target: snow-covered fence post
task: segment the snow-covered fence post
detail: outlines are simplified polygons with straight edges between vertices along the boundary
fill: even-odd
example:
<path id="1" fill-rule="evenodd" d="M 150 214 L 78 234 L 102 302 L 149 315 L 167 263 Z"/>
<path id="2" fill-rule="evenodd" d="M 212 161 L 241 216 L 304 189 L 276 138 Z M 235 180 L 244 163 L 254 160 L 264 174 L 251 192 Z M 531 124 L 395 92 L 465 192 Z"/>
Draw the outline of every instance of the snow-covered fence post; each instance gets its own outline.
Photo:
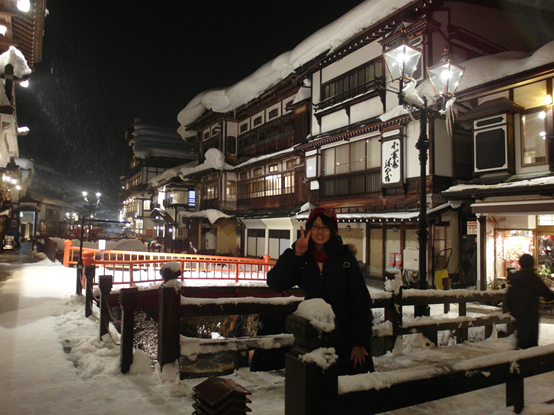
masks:
<path id="1" fill-rule="evenodd" d="M 468 340 L 469 338 L 469 332 L 468 328 L 462 328 L 464 327 L 456 329 L 456 342 L 459 344 L 464 342 Z M 465 317 L 467 314 L 467 303 L 465 302 L 460 302 L 459 305 L 459 317 Z"/>
<path id="2" fill-rule="evenodd" d="M 94 277 L 95 279 L 96 265 L 86 265 L 85 268 L 85 317 L 89 317 L 92 313 L 93 289 Z"/>
<path id="3" fill-rule="evenodd" d="M 162 372 L 164 364 L 171 364 L 180 358 L 180 334 L 179 330 L 180 322 L 180 292 L 173 287 L 166 287 L 163 285 L 159 288 L 158 335 L 158 361 Z"/>
<path id="4" fill-rule="evenodd" d="M 285 415 L 337 415 L 338 391 L 338 366 L 333 349 L 326 349 L 330 336 L 323 335 L 321 329 L 314 326 L 311 321 L 295 313 L 289 315 L 286 320 L 286 326 L 288 331 L 294 334 L 296 344 L 286 356 L 285 361 L 286 366 L 285 381 Z M 319 300 L 315 299 L 307 301 Z"/>
<path id="5" fill-rule="evenodd" d="M 133 361 L 133 349 L 134 327 L 134 319 L 135 311 L 138 305 L 139 297 L 139 293 L 138 288 L 134 287 L 120 290 L 120 305 L 122 310 L 121 323 L 121 336 L 120 359 L 120 368 L 122 373 L 126 373 L 128 372 Z"/>
<path id="6" fill-rule="evenodd" d="M 100 328 L 99 327 L 100 341 L 104 335 L 108 333 L 109 325 L 109 296 L 113 285 L 112 276 L 108 275 L 103 275 L 99 277 L 100 301 L 100 320 L 99 322 Z"/>
<path id="7" fill-rule="evenodd" d="M 392 292 L 392 298 L 391 307 L 385 307 L 384 312 L 385 320 L 391 322 L 393 331 L 392 338 L 384 338 L 384 352 L 393 350 L 396 340 L 401 334 L 403 306 L 403 298 L 402 279 L 400 273 L 393 273 L 385 272 L 386 279 L 385 284 L 385 291 Z"/>

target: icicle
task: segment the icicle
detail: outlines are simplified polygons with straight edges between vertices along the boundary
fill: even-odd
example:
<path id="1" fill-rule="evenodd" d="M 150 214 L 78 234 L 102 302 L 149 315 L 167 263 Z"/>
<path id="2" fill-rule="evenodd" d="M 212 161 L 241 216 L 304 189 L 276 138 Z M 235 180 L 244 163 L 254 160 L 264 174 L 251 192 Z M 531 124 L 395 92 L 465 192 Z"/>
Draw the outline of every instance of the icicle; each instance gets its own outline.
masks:
<path id="1" fill-rule="evenodd" d="M 455 120 L 455 116 L 457 115 L 457 112 L 454 106 L 456 99 L 457 98 L 453 97 L 446 103 L 445 107 L 446 123 L 446 128 L 449 135 L 452 136 L 453 134 L 452 128 Z"/>

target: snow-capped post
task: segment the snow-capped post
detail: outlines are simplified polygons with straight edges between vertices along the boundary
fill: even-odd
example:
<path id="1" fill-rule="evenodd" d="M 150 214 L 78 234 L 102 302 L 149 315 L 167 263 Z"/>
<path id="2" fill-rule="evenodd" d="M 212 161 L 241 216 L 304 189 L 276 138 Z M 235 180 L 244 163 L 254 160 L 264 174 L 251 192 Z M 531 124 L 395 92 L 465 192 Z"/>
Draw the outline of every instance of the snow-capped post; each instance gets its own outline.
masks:
<path id="1" fill-rule="evenodd" d="M 159 289 L 158 334 L 158 361 L 162 372 L 164 364 L 172 364 L 179 360 L 180 354 L 180 335 L 179 331 L 180 315 L 180 293 L 176 288 L 162 284 Z"/>
<path id="2" fill-rule="evenodd" d="M 334 415 L 340 412 L 337 407 L 338 387 L 338 370 L 337 357 L 333 348 L 327 348 L 333 336 L 335 327 L 334 316 L 330 305 L 317 298 L 302 302 L 295 313 L 289 315 L 286 320 L 286 329 L 295 336 L 295 345 L 285 357 L 285 415 Z"/>
<path id="3" fill-rule="evenodd" d="M 397 338 L 401 335 L 403 298 L 402 277 L 399 270 L 394 270 L 394 272 L 385 271 L 385 275 L 386 279 L 384 288 L 386 292 L 391 292 L 393 303 L 391 308 L 385 307 L 384 311 L 385 315 L 385 320 L 391 322 L 393 330 L 392 341 L 384 345 L 384 350 L 393 350 Z"/>
<path id="4" fill-rule="evenodd" d="M 109 312 L 108 307 L 109 297 L 113 284 L 112 276 L 108 275 L 103 275 L 99 277 L 100 301 L 100 308 L 99 335 L 101 340 L 104 335 L 108 333 L 109 325 Z"/>
<path id="5" fill-rule="evenodd" d="M 93 289 L 93 285 L 95 276 L 96 266 L 94 265 L 86 265 L 85 268 L 85 317 L 89 317 L 92 313 Z"/>
<path id="6" fill-rule="evenodd" d="M 129 370 L 133 362 L 133 350 L 134 328 L 134 319 L 135 311 L 138 305 L 139 299 L 139 293 L 138 288 L 133 287 L 120 290 L 120 306 L 122 310 L 121 321 L 121 336 L 120 359 L 120 369 L 122 373 L 127 373 Z"/>

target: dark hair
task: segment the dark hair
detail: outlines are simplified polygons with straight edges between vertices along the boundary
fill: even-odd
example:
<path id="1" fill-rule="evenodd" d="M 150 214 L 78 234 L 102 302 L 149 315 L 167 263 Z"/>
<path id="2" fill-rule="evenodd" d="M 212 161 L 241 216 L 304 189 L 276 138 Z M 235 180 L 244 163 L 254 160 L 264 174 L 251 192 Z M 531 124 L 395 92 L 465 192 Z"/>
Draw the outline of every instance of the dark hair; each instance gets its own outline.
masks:
<path id="1" fill-rule="evenodd" d="M 321 218 L 322 221 L 324 225 L 328 227 L 331 231 L 331 237 L 335 236 L 337 232 L 335 221 L 331 218 L 323 214 L 322 214 L 311 220 L 308 224 L 307 222 L 306 229 L 307 231 L 311 229 L 317 217 Z"/>
<path id="2" fill-rule="evenodd" d="M 523 268 L 533 268 L 535 263 L 534 257 L 529 254 L 523 254 L 519 259 L 519 263 L 522 269 Z"/>

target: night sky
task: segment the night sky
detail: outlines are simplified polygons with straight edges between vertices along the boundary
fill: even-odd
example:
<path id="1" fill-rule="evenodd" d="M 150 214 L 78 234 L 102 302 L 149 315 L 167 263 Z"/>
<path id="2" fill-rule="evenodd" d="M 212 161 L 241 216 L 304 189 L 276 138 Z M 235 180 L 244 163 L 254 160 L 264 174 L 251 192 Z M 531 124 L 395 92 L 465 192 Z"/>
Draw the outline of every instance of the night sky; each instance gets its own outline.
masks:
<path id="1" fill-rule="evenodd" d="M 245 0 L 241 1 L 172 1 L 78 0 L 46 0 L 49 14 L 46 18 L 42 61 L 37 64 L 28 89 L 18 87 L 16 91 L 19 125 L 30 127 L 30 134 L 19 139 L 20 155 L 51 167 L 92 191 L 100 190 L 105 194 L 118 195 L 125 146 L 124 135 L 136 117 L 147 123 L 177 129 L 177 115 L 197 93 L 213 88 L 230 86 L 249 75 L 268 61 L 291 49 L 318 29 L 335 20 L 362 1 L 358 0 L 283 0 L 278 2 Z"/>

